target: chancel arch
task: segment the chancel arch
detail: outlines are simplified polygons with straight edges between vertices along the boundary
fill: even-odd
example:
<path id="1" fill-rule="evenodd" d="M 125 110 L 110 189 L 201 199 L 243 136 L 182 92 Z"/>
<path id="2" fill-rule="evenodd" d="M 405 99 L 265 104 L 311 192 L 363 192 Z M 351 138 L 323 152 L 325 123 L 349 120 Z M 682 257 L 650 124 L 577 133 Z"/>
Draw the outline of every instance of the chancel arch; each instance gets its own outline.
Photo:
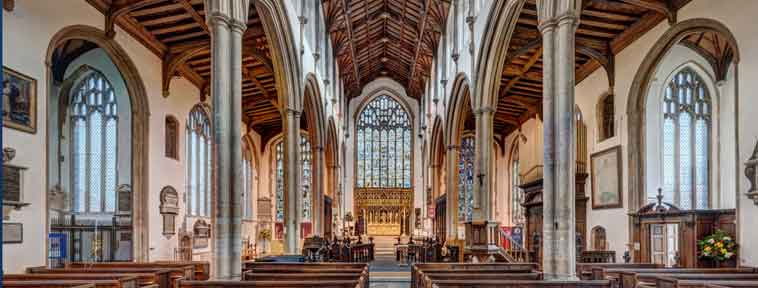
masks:
<path id="1" fill-rule="evenodd" d="M 460 234 L 464 230 L 463 222 L 471 218 L 473 212 L 474 184 L 474 167 L 476 128 L 469 82 L 464 74 L 459 74 L 454 82 L 451 97 L 451 106 L 446 117 L 446 123 L 447 163 L 447 188 L 446 211 L 447 223 L 446 228 L 447 232 L 446 239 L 461 239 Z M 465 199 L 466 203 L 459 203 Z"/>
<path id="2" fill-rule="evenodd" d="M 71 261 L 104 260 L 146 260 L 148 251 L 147 209 L 148 173 L 148 125 L 149 109 L 146 90 L 136 67 L 122 47 L 98 28 L 82 25 L 64 27 L 52 37 L 48 47 L 46 57 L 49 93 L 48 113 L 59 117 L 48 117 L 48 159 L 63 159 L 48 166 L 48 188 L 52 191 L 73 191 L 78 187 L 85 188 L 86 193 L 78 193 L 79 197 L 50 198 L 47 202 L 50 232 L 65 232 L 68 223 L 65 219 L 74 214 L 84 213 L 80 220 L 94 219 L 107 214 L 114 215 L 122 211 L 129 214 L 120 223 L 129 223 L 126 229 L 113 231 L 128 240 L 109 243 L 110 247 L 89 255 L 70 253 Z M 77 155 L 97 155 L 102 161 L 86 161 L 69 153 Z M 66 203 L 64 199 L 84 199 L 77 206 L 74 202 Z M 77 176 L 84 171 L 89 171 L 85 179 Z"/>

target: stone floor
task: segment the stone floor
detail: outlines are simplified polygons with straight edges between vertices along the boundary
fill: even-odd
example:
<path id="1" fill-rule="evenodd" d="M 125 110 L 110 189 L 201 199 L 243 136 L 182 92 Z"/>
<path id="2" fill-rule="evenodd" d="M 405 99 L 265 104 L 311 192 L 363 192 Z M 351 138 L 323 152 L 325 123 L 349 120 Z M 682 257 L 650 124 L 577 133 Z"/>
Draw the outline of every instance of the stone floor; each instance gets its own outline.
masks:
<path id="1" fill-rule="evenodd" d="M 377 256 L 374 261 L 369 264 L 369 271 L 370 287 L 375 288 L 401 288 L 410 287 L 411 269 L 409 266 L 400 266 L 395 260 L 394 256 L 387 256 L 383 255 L 381 256 Z"/>

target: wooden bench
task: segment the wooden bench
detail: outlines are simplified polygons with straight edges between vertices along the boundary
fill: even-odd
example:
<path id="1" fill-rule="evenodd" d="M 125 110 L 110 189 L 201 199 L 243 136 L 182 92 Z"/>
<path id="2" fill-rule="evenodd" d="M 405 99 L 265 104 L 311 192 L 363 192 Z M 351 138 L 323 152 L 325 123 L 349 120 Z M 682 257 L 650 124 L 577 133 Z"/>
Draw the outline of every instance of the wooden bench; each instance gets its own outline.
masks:
<path id="1" fill-rule="evenodd" d="M 252 288 L 279 288 L 302 287 L 335 288 L 362 288 L 361 284 L 359 280 L 322 280 L 300 281 L 291 281 L 283 279 L 282 280 L 272 281 L 205 281 L 183 280 L 179 280 L 179 288 L 216 288 L 229 287 Z"/>
<path id="2" fill-rule="evenodd" d="M 184 272 L 183 270 L 174 268 L 167 268 L 163 269 L 157 268 L 58 268 L 36 267 L 27 268 L 27 273 L 34 274 L 132 274 L 136 273 L 139 274 L 146 273 L 155 275 L 156 283 L 160 288 L 171 288 L 176 287 L 175 281 L 180 279 Z"/>
<path id="3" fill-rule="evenodd" d="M 175 263 L 169 264 L 162 263 L 140 262 L 74 262 L 65 264 L 65 268 L 140 268 L 163 269 L 181 269 L 183 272 L 179 275 L 173 274 L 175 280 L 178 277 L 182 277 L 189 280 L 195 280 L 195 265 L 184 263 L 179 264 Z"/>
<path id="4" fill-rule="evenodd" d="M 621 272 L 619 283 L 621 288 L 635 288 L 639 285 L 651 285 L 657 282 L 658 278 L 664 277 L 681 280 L 758 280 L 758 274 L 754 273 L 719 273 L 713 274 L 691 273 L 647 273 Z"/>
<path id="5" fill-rule="evenodd" d="M 643 268 L 614 268 L 592 267 L 592 279 L 597 280 L 614 279 L 619 280 L 622 272 L 645 273 L 659 273 L 682 274 L 727 274 L 750 273 L 757 273 L 756 268 L 750 267 L 728 268 L 661 268 L 657 269 Z"/>
<path id="6" fill-rule="evenodd" d="M 642 268 L 649 269 L 660 268 L 664 268 L 664 265 L 660 264 L 644 263 L 576 263 L 576 272 L 580 279 L 585 280 L 592 280 L 592 267 L 613 268 Z"/>
<path id="7" fill-rule="evenodd" d="M 475 264 L 471 263 L 427 263 L 423 264 L 415 264 L 412 266 L 411 279 L 412 287 L 419 288 L 430 286 L 425 278 L 424 274 L 444 274 L 467 273 L 492 274 L 499 275 L 517 273 L 533 273 L 539 266 L 534 263 L 479 263 Z"/>
<path id="8" fill-rule="evenodd" d="M 193 265 L 194 267 L 195 276 L 192 280 L 208 280 L 210 275 L 210 263 L 206 261 L 156 261 L 151 263 L 161 264 L 182 265 Z"/>
<path id="9" fill-rule="evenodd" d="M 430 287 L 437 288 L 523 288 L 605 288 L 610 288 L 610 281 L 604 280 L 561 281 L 527 280 L 435 280 Z"/>
<path id="10" fill-rule="evenodd" d="M 15 287 L 26 287 L 49 288 L 62 288 L 66 287 L 87 288 L 116 288 L 121 287 L 119 280 L 3 280 L 2 287 L 10 288 Z"/>
<path id="11" fill-rule="evenodd" d="M 4 281 L 27 281 L 50 280 L 114 280 L 119 282 L 118 287 L 127 288 L 132 288 L 141 287 L 138 277 L 133 275 L 111 274 L 5 274 L 2 276 Z"/>
<path id="12" fill-rule="evenodd" d="M 645 284 L 638 286 L 642 288 L 648 287 L 667 288 L 705 288 L 709 285 L 717 285 L 723 287 L 758 287 L 758 281 L 742 280 L 683 280 L 666 277 L 659 277 L 654 285 Z"/>
<path id="13" fill-rule="evenodd" d="M 311 282 L 315 281 L 327 283 L 332 283 L 333 281 L 357 281 L 357 287 L 368 287 L 369 283 L 368 265 L 363 263 L 277 263 L 246 262 L 244 266 L 243 275 L 243 279 L 249 281 L 254 281 L 260 284 L 272 282 L 292 282 L 297 285 L 301 282 Z M 344 283 L 339 282 L 338 284 L 343 285 Z"/>

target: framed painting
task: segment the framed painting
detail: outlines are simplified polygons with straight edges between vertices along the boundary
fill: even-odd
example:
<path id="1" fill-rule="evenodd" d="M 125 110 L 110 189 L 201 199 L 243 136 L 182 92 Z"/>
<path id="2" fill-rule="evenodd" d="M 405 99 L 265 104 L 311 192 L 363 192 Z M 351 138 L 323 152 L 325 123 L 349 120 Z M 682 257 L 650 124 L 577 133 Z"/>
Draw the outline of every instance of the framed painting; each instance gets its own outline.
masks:
<path id="1" fill-rule="evenodd" d="M 37 84 L 36 80 L 28 76 L 22 74 L 7 67 L 3 67 L 3 81 L 2 85 L 3 103 L 2 111 L 3 125 L 10 128 L 34 134 L 36 133 L 37 119 L 36 111 L 37 105 Z"/>
<path id="2" fill-rule="evenodd" d="M 604 209 L 621 208 L 623 203 L 622 192 L 622 170 L 621 147 L 617 146 L 593 154 L 591 155 L 592 209 Z"/>

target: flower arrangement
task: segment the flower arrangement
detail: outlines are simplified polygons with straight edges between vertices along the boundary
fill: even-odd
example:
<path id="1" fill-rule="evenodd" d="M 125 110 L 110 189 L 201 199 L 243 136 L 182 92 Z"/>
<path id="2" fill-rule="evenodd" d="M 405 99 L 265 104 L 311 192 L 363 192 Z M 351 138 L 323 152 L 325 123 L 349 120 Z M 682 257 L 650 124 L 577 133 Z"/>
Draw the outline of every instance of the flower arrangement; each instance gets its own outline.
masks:
<path id="1" fill-rule="evenodd" d="M 698 245 L 700 252 L 700 257 L 718 261 L 725 261 L 730 259 L 735 256 L 737 245 L 732 237 L 731 237 L 726 232 L 717 229 L 713 234 L 707 236 L 703 239 L 698 241 Z"/>
<path id="2" fill-rule="evenodd" d="M 266 240 L 270 240 L 272 235 L 271 234 L 271 230 L 269 229 L 264 229 L 260 231 L 259 232 L 258 239 Z"/>

